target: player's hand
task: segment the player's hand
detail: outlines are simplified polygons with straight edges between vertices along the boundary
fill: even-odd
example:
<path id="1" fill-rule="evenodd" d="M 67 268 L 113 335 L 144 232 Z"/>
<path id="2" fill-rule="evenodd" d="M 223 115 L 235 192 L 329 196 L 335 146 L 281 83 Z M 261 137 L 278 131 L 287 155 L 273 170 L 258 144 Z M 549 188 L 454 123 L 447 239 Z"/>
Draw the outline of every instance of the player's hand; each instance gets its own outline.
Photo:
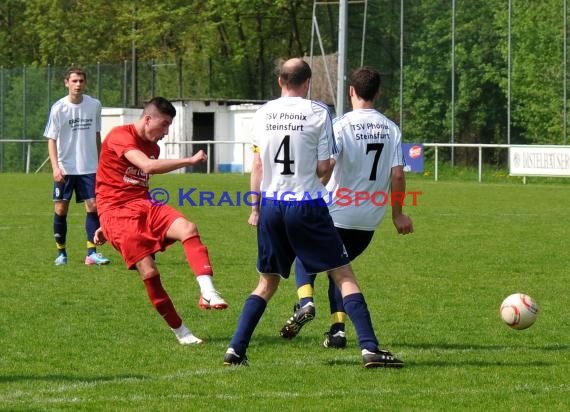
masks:
<path id="1" fill-rule="evenodd" d="M 259 211 L 252 211 L 249 217 L 248 222 L 251 226 L 257 226 L 259 218 Z"/>
<path id="2" fill-rule="evenodd" d="M 106 241 L 106 239 L 103 231 L 101 227 L 100 227 L 95 231 L 93 239 L 94 243 L 98 246 L 103 245 Z"/>
<path id="3" fill-rule="evenodd" d="M 58 168 L 53 171 L 53 176 L 54 182 L 60 183 L 64 183 L 64 176 L 61 170 L 61 169 Z"/>
<path id="4" fill-rule="evenodd" d="M 193 155 L 190 159 L 190 164 L 192 165 L 201 163 L 206 162 L 208 158 L 206 154 L 203 150 L 199 150 L 198 152 Z"/>
<path id="5" fill-rule="evenodd" d="M 393 223 L 398 233 L 404 235 L 413 233 L 413 225 L 412 221 L 410 217 L 404 214 L 401 214 L 397 216 L 393 216 Z"/>

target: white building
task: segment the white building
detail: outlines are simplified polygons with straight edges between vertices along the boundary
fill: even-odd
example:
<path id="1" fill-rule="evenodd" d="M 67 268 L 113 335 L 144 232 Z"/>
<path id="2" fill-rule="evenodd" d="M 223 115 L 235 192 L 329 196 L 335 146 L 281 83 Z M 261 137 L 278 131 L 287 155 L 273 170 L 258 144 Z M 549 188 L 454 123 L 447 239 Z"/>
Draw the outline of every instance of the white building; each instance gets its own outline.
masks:
<path id="1" fill-rule="evenodd" d="M 189 156 L 202 148 L 209 155 L 209 161 L 205 164 L 196 166 L 186 171 L 203 172 L 250 172 L 252 159 L 249 132 L 253 115 L 260 106 L 260 102 L 246 102 L 222 100 L 172 100 L 177 112 L 168 135 L 159 144 L 161 148 L 161 158 L 176 158 Z M 102 108 L 102 139 L 115 126 L 135 122 L 140 116 L 143 109 L 119 108 Z M 186 172 L 182 168 L 179 172 Z M 217 143 L 207 143 L 213 141 Z"/>

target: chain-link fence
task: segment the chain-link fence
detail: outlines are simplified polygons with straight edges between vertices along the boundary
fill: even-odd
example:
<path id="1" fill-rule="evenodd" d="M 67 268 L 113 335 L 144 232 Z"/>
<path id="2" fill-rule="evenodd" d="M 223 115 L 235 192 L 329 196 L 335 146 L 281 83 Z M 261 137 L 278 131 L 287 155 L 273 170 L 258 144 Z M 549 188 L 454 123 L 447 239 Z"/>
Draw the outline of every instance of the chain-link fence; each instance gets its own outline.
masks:
<path id="1" fill-rule="evenodd" d="M 352 68 L 364 63 L 378 68 L 382 76 L 381 94 L 377 107 L 400 126 L 405 141 L 428 143 L 568 145 L 567 2 L 514 2 L 506 0 L 498 2 L 373 2 L 383 27 L 363 32 L 360 12 L 351 13 L 360 20 L 348 25 L 347 67 Z M 88 94 L 98 98 L 104 107 L 139 107 L 143 101 L 158 95 L 171 99 L 266 99 L 275 96 L 277 85 L 271 72 L 281 55 L 275 54 L 257 63 L 263 71 L 248 70 L 251 66 L 226 59 L 204 56 L 167 61 L 126 61 L 115 64 L 96 63 L 84 67 L 88 73 Z M 46 160 L 47 150 L 44 144 L 21 144 L 23 140 L 41 141 L 50 106 L 66 93 L 62 77 L 66 67 L 40 67 L 0 68 L 0 172 L 34 170 Z M 337 35 L 336 22 L 327 6 L 327 20 L 314 14 L 313 22 L 318 24 L 320 35 L 311 40 L 311 55 L 335 56 Z M 463 147 L 449 147 L 441 150 L 440 156 L 454 165 L 475 165 L 479 159 Z M 313 86 L 320 84 L 330 96 L 336 95 L 336 78 L 319 77 L 318 61 L 313 61 Z M 506 164 L 505 151 L 488 150 L 482 161 L 502 167 Z M 315 93 L 311 97 L 328 100 L 326 96 Z"/>
<path id="2" fill-rule="evenodd" d="M 25 67 L 14 69 L 0 68 L 0 172 L 21 172 L 38 169 L 48 156 L 43 134 L 51 105 L 56 101 L 67 94 L 63 80 L 67 67 Z M 154 61 L 138 62 L 135 68 L 131 61 L 126 61 L 122 64 L 98 64 L 83 66 L 88 76 L 86 93 L 99 99 L 104 107 L 140 107 L 142 103 L 154 96 L 160 95 L 171 99 L 184 98 L 191 96 L 206 96 L 213 92 L 209 84 L 192 83 L 187 73 L 191 70 L 180 61 L 169 63 L 159 63 Z"/>

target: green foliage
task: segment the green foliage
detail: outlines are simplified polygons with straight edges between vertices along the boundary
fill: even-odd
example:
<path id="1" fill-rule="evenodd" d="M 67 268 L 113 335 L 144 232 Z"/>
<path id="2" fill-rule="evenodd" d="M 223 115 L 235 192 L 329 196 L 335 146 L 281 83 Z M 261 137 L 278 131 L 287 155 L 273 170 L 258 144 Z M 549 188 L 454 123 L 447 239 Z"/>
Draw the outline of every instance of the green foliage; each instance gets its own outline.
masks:
<path id="1" fill-rule="evenodd" d="M 404 133 L 408 141 L 443 142 L 449 141 L 449 131 L 445 126 L 445 122 L 449 99 L 449 64 L 448 53 L 441 53 L 442 49 L 448 47 L 450 43 L 449 35 L 450 27 L 449 9 L 441 5 L 434 7 L 433 3 L 422 2 L 410 9 L 406 15 L 411 28 L 407 38 L 408 43 L 414 52 L 407 54 L 408 58 L 404 70 Z M 428 25 L 422 22 L 432 22 Z M 442 14 L 441 10 L 447 11 Z"/>
<path id="2" fill-rule="evenodd" d="M 562 45 L 563 27 L 563 19 L 560 9 L 554 8 L 552 2 L 540 2 L 540 4 L 528 0 L 517 3 L 513 10 L 513 100 L 516 104 L 516 108 L 513 113 L 513 123 L 521 129 L 520 141 L 542 144 L 557 144 L 562 143 L 562 119 L 560 115 L 562 111 L 563 75 L 563 49 Z"/>
<path id="3" fill-rule="evenodd" d="M 6 0 L 0 3 L 0 57 L 4 77 L 1 98 L 4 108 L 0 116 L 2 137 L 15 137 L 23 127 L 36 133 L 37 125 L 23 126 L 22 101 L 19 75 L 24 67 L 62 68 L 74 62 L 89 67 L 91 75 L 100 70 L 98 81 L 90 80 L 92 94 L 100 98 L 104 106 L 139 106 L 155 93 L 169 98 L 266 100 L 278 95 L 274 70 L 279 59 L 309 54 L 320 55 L 320 41 L 326 53 L 336 53 L 338 38 L 338 2 L 320 2 L 314 9 L 321 38 L 311 38 L 313 26 L 313 2 L 304 0 L 209 0 L 197 1 L 173 0 L 109 1 L 51 0 Z M 347 35 L 347 72 L 361 65 L 361 47 L 364 39 L 364 64 L 376 66 L 382 72 L 382 94 L 377 107 L 402 125 L 406 141 L 480 143 L 507 143 L 508 113 L 508 4 L 489 0 L 474 2 L 455 0 L 455 87 L 452 105 L 452 3 L 447 0 L 406 1 L 370 0 L 367 9 L 367 20 L 363 22 L 365 5 L 355 2 L 349 4 Z M 525 1 L 512 2 L 511 143 L 557 144 L 568 143 L 564 134 L 563 69 L 563 26 L 562 5 L 559 0 Z M 33 79 L 30 75 L 30 89 L 41 93 L 47 89 L 44 78 L 39 74 Z M 460 149 L 456 160 L 461 164 L 473 165 L 476 159 Z M 42 113 L 46 100 L 38 95 L 33 97 L 33 113 Z M 400 40 L 403 44 L 403 72 L 400 72 Z M 404 8 L 402 40 L 400 34 L 401 4 Z M 403 101 L 402 114 L 400 118 L 400 96 Z M 403 83 L 402 97 L 400 93 L 400 79 Z M 364 22 L 366 35 L 362 39 Z M 136 74 L 136 91 L 133 85 Z"/>
<path id="4" fill-rule="evenodd" d="M 455 51 L 456 79 L 456 105 L 455 109 L 457 141 L 465 143 L 504 143 L 500 139 L 505 135 L 504 122 L 506 118 L 506 112 L 503 105 L 505 96 L 501 93 L 497 80 L 500 76 L 505 74 L 500 56 L 496 50 L 500 39 L 491 24 L 494 18 L 493 8 L 479 3 L 469 2 L 462 3 L 456 17 L 456 47 Z M 498 130 L 494 129 L 496 124 L 502 128 Z"/>
<path id="5" fill-rule="evenodd" d="M 405 67 L 404 106 L 404 136 L 411 141 L 477 143 L 506 143 L 507 127 L 508 66 L 508 8 L 495 2 L 456 2 L 455 29 L 455 106 L 451 108 L 451 67 L 452 51 L 451 10 L 446 2 L 429 1 L 408 5 L 406 39 L 408 60 Z M 561 5 L 553 0 L 538 3 L 530 2 L 513 2 L 512 33 L 512 70 L 511 89 L 512 143 L 545 144 L 558 144 L 564 142 L 562 110 L 563 102 L 562 89 L 563 83 L 562 28 Z M 457 161 L 474 165 L 475 158 L 459 149 Z M 452 131 L 452 115 L 455 123 Z"/>
<path id="6" fill-rule="evenodd" d="M 508 411 L 530 410 L 567 411 L 570 368 L 568 281 L 570 246 L 565 225 L 570 192 L 562 185 L 483 184 L 461 181 L 432 182 L 409 174 L 408 190 L 421 191 L 417 207 L 408 207 L 416 228 L 412 236 L 398 236 L 389 219 L 382 224 L 368 250 L 353 263 L 381 343 L 407 362 L 402 370 L 364 370 L 352 325 L 347 325 L 349 344 L 345 350 L 326 350 L 320 346 L 329 323 L 326 276 L 318 275 L 315 292 L 317 316 L 294 340 L 285 341 L 277 334 L 297 298 L 293 278 L 282 282 L 253 336 L 249 351 L 249 368 L 226 368 L 221 363 L 244 301 L 257 282 L 255 230 L 247 225 L 248 206 L 198 207 L 183 206 L 179 209 L 197 224 L 212 257 L 216 284 L 231 306 L 225 311 L 200 311 L 197 307 L 199 290 L 178 243 L 156 257 L 166 289 L 191 330 L 206 341 L 202 347 L 181 347 L 149 302 L 139 275 L 126 269 L 119 256 L 108 244 L 98 249 L 114 261 L 107 267 L 84 266 L 84 212 L 80 204 L 70 206 L 68 246 L 70 261 L 66 267 L 54 267 L 55 250 L 52 235 L 51 175 L 0 174 L 0 198 L 16 200 L 4 203 L 0 233 L 3 267 L 0 277 L 2 356 L 0 360 L 0 410 L 170 411 L 175 410 L 264 411 L 383 410 L 414 411 Z M 176 193 L 178 188 L 234 193 L 249 188 L 249 175 L 186 175 L 153 176 L 152 185 Z M 536 322 L 529 330 L 512 331 L 499 319 L 498 308 L 503 298 L 519 290 L 537 299 L 540 311 Z"/>

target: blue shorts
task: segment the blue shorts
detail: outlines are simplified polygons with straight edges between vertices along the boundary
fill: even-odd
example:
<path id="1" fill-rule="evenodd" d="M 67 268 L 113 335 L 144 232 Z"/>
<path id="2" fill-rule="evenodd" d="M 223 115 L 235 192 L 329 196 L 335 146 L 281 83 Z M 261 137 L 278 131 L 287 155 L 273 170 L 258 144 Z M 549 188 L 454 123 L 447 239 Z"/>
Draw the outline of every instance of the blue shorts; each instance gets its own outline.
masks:
<path id="1" fill-rule="evenodd" d="M 323 272 L 349 264 L 350 260 L 340 237 L 334 225 L 327 206 L 310 201 L 303 202 L 295 201 L 270 201 L 262 204 L 257 228 L 258 248 L 258 255 L 257 268 L 260 273 L 269 274 L 277 274 L 284 278 L 288 278 L 293 261 L 297 258 L 302 262 L 305 267 L 313 273 Z"/>
<path id="2" fill-rule="evenodd" d="M 79 175 L 65 175 L 63 183 L 54 182 L 53 189 L 53 201 L 70 201 L 74 191 L 75 193 L 76 203 L 80 203 L 86 200 L 95 198 L 95 182 L 96 174 Z"/>
<path id="3" fill-rule="evenodd" d="M 351 261 L 357 258 L 367 248 L 371 241 L 374 235 L 374 231 L 368 231 L 352 229 L 337 228 L 336 228 L 346 248 L 349 258 Z"/>
<path id="4" fill-rule="evenodd" d="M 350 261 L 352 261 L 365 251 L 374 236 L 374 231 L 368 231 L 353 229 L 336 228 L 345 246 Z M 303 276 L 316 273 L 314 272 L 307 271 L 303 264 L 298 260 L 295 261 L 295 274 Z"/>

